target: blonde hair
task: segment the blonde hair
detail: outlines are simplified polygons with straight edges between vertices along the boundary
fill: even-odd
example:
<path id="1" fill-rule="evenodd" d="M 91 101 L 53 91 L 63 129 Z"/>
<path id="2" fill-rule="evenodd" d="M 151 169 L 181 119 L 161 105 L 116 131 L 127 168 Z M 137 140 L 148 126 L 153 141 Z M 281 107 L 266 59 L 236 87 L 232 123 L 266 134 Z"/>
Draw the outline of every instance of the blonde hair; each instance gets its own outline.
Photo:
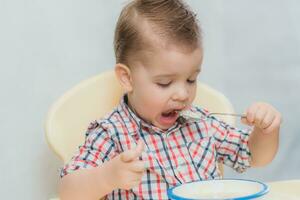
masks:
<path id="1" fill-rule="evenodd" d="M 114 40 L 114 46 L 116 61 L 118 63 L 128 64 L 129 56 L 130 55 L 144 48 L 146 44 L 145 37 L 146 34 L 142 28 L 141 24 L 145 21 L 152 25 L 151 30 L 155 32 L 161 38 L 166 39 L 175 43 L 184 45 L 190 49 L 194 49 L 200 45 L 201 45 L 201 33 L 195 13 L 181 0 L 133 0 L 123 8 L 117 22 Z"/>

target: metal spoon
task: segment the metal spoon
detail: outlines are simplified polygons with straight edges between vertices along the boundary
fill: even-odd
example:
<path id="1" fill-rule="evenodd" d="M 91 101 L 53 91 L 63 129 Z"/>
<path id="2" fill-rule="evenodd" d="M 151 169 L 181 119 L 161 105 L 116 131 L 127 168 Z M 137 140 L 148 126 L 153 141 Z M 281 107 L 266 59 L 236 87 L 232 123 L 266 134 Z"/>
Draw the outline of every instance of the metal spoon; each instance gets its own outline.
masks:
<path id="1" fill-rule="evenodd" d="M 185 111 L 180 112 L 180 116 L 187 118 L 192 118 L 190 119 L 198 120 L 202 118 L 203 118 L 203 116 L 197 113 L 192 112 L 188 110 L 183 110 Z M 208 116 L 221 115 L 223 115 L 235 117 L 245 118 L 247 116 L 243 114 L 227 113 L 220 113 L 214 112 L 216 113 L 209 113 Z"/>
<path id="2" fill-rule="evenodd" d="M 208 116 L 219 115 L 223 115 L 235 117 L 246 118 L 246 115 L 244 114 L 228 113 L 212 113 L 208 114 Z"/>

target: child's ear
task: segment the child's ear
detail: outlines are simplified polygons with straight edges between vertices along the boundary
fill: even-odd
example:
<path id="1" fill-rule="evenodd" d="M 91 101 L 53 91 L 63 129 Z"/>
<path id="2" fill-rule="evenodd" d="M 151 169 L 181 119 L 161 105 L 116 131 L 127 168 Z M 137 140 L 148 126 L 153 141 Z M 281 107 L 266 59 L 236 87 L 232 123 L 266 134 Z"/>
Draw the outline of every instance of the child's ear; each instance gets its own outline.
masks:
<path id="1" fill-rule="evenodd" d="M 126 93 L 128 93 L 132 91 L 132 81 L 131 72 L 129 68 L 126 65 L 119 63 L 115 65 L 115 72 L 116 76 L 120 83 Z"/>

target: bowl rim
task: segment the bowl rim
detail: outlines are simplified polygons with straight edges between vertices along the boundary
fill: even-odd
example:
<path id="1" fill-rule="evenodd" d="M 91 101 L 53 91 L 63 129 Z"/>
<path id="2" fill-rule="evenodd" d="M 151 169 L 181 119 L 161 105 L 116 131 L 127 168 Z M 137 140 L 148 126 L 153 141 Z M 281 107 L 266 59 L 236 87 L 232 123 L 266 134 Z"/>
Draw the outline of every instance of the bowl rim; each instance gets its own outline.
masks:
<path id="1" fill-rule="evenodd" d="M 224 179 L 216 179 L 204 180 L 194 181 L 186 183 L 184 184 L 189 184 L 197 182 L 220 181 L 237 181 L 250 182 L 254 182 L 259 184 L 262 186 L 262 190 L 261 190 L 256 193 L 245 196 L 241 196 L 232 198 L 220 199 L 213 199 L 216 200 L 244 200 L 256 198 L 264 195 L 269 192 L 269 186 L 266 184 L 260 181 L 248 179 L 227 178 L 226 178 Z M 202 199 L 196 198 L 198 199 L 191 198 L 187 198 L 179 196 L 175 194 L 174 193 L 174 189 L 178 188 L 179 187 L 183 185 L 177 185 L 167 190 L 167 194 L 169 198 L 176 200 L 208 200 L 206 199 Z"/>

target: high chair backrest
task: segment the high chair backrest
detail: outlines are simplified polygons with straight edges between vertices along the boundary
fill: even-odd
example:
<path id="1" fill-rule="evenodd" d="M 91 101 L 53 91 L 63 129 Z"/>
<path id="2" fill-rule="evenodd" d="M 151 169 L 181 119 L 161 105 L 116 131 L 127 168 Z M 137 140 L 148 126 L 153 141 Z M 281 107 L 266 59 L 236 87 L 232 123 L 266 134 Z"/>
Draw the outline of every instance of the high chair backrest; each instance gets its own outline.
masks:
<path id="1" fill-rule="evenodd" d="M 123 94 L 123 92 L 117 80 L 113 71 L 108 71 L 95 76 L 81 82 L 61 96 L 52 106 L 49 110 L 45 125 L 46 138 L 49 145 L 54 152 L 65 162 L 69 161 L 72 156 L 80 144 L 84 143 L 85 132 L 90 122 L 101 117 L 108 112 L 119 103 L 120 99 Z M 227 98 L 221 93 L 202 83 L 198 84 L 196 99 L 193 104 L 202 106 L 212 112 L 222 112 L 233 113 L 233 107 Z M 232 125 L 234 125 L 234 118 L 228 118 L 224 117 L 223 120 Z"/>

